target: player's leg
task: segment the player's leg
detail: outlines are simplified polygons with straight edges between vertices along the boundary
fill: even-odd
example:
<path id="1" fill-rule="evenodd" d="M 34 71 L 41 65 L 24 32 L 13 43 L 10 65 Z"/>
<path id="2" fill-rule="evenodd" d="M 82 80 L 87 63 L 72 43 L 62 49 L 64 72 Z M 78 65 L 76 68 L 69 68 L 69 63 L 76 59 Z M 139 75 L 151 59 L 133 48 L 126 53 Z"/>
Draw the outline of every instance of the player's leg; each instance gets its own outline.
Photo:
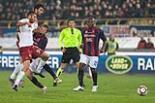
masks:
<path id="1" fill-rule="evenodd" d="M 20 82 L 23 78 L 25 74 L 28 75 L 27 73 L 26 73 L 29 68 L 30 64 L 31 56 L 31 47 L 22 47 L 24 48 L 20 48 L 19 50 L 22 61 L 23 67 L 22 71 L 21 69 L 17 76 L 13 86 L 12 85 L 12 89 L 16 90 L 16 92 L 18 87 L 20 83 Z"/>
<path id="2" fill-rule="evenodd" d="M 47 87 L 42 84 L 42 83 L 38 81 L 38 79 L 34 76 L 33 75 L 31 71 L 32 70 L 27 71 L 29 72 L 30 75 L 31 73 L 31 77 L 28 77 L 31 82 L 37 87 L 41 89 L 43 92 L 44 93 L 46 93 Z"/>
<path id="3" fill-rule="evenodd" d="M 58 84 L 56 83 L 61 83 L 63 81 L 58 78 L 57 77 L 53 70 L 52 69 L 48 64 L 45 64 L 43 67 L 53 78 L 54 79 L 53 86 L 56 86 Z"/>
<path id="4" fill-rule="evenodd" d="M 40 58 L 35 58 L 37 59 L 33 59 L 31 64 L 30 65 L 30 69 L 33 73 L 34 75 L 38 75 L 43 78 L 45 78 L 45 77 L 42 73 L 43 67 L 39 70 L 37 70 L 38 65 L 42 59 Z"/>
<path id="5" fill-rule="evenodd" d="M 46 92 L 47 87 L 42 84 L 42 83 L 38 81 L 36 77 L 35 78 L 33 74 L 34 74 L 35 71 L 36 73 L 36 67 L 37 67 L 39 62 L 41 58 L 35 58 L 37 59 L 33 59 L 31 65 L 30 63 L 30 67 L 28 71 L 26 72 L 30 72 L 28 74 L 32 75 L 29 77 L 28 78 L 34 85 L 43 90 L 43 92 Z"/>
<path id="6" fill-rule="evenodd" d="M 61 65 L 59 67 L 56 72 L 56 76 L 59 78 L 61 75 L 64 69 L 67 65 L 68 63 L 69 65 L 69 61 L 70 63 L 72 53 L 70 53 L 70 50 L 66 49 L 67 50 L 63 53 L 61 61 Z"/>
<path id="7" fill-rule="evenodd" d="M 22 63 L 19 63 L 15 68 L 9 78 L 9 80 L 11 83 L 13 85 L 17 75 L 22 69 L 23 67 Z"/>
<path id="8" fill-rule="evenodd" d="M 24 61 L 23 62 L 23 70 L 21 70 L 18 74 L 14 84 L 12 88 L 17 91 L 18 85 L 19 87 L 20 82 L 23 78 L 26 73 L 26 76 L 30 77 L 30 74 L 27 72 L 29 68 L 30 62 L 30 60 L 26 60 Z"/>
<path id="9" fill-rule="evenodd" d="M 33 76 L 33 71 L 35 71 L 34 67 L 35 69 L 36 67 L 37 60 L 32 60 L 34 61 L 30 64 L 30 68 L 25 72 L 28 74 L 27 76 L 30 81 L 37 87 L 43 90 L 44 94 L 46 91 L 47 87 L 42 84 L 42 83 L 38 81 L 36 77 Z"/>
<path id="10" fill-rule="evenodd" d="M 77 91 L 82 90 L 80 91 L 84 90 L 84 85 L 83 81 L 84 75 L 84 69 L 86 65 L 87 63 L 88 65 L 88 59 L 86 55 L 82 54 L 80 56 L 80 62 L 79 60 L 80 63 L 78 65 L 78 76 L 79 86 L 75 87 L 73 90 Z"/>
<path id="11" fill-rule="evenodd" d="M 56 76 L 59 78 L 63 72 L 65 67 L 67 66 L 67 63 L 63 63 L 63 61 L 58 69 L 57 68 Z"/>
<path id="12" fill-rule="evenodd" d="M 39 57 L 41 58 L 39 63 L 37 67 L 37 72 L 40 73 L 41 73 L 42 70 L 44 65 L 45 65 L 47 60 L 48 60 L 49 56 L 46 52 L 43 52 Z"/>
<path id="13" fill-rule="evenodd" d="M 91 68 L 92 73 L 92 77 L 93 83 L 92 92 L 97 92 L 98 85 L 97 84 L 97 73 L 96 68 Z"/>
<path id="14" fill-rule="evenodd" d="M 92 79 L 92 74 L 91 69 L 92 68 L 88 67 L 88 76 L 86 76 L 90 79 Z"/>
<path id="15" fill-rule="evenodd" d="M 92 92 L 96 92 L 98 87 L 97 82 L 97 69 L 98 61 L 98 57 L 94 56 L 95 57 L 90 57 L 90 61 L 89 65 L 92 73 L 92 77 L 93 83 Z"/>
<path id="16" fill-rule="evenodd" d="M 42 84 L 38 81 L 36 77 L 32 76 L 31 82 L 36 86 L 39 88 L 44 92 L 42 93 L 46 93 L 47 87 Z"/>
<path id="17" fill-rule="evenodd" d="M 43 67 L 46 63 L 47 59 L 48 61 L 49 55 L 47 53 L 38 47 L 37 46 L 33 46 L 32 49 L 32 57 L 35 58 L 41 58 L 39 61 L 39 63 L 36 69 L 38 72 L 39 73 L 42 71 Z"/>
<path id="18" fill-rule="evenodd" d="M 56 79 L 57 78 L 56 75 L 52 69 L 48 64 L 46 64 L 42 67 L 54 78 L 52 79 Z"/>
<path id="19" fill-rule="evenodd" d="M 57 81 L 59 82 L 55 82 L 52 84 L 57 85 L 54 83 L 63 82 L 61 81 L 63 80 L 59 79 L 64 70 L 64 67 L 65 69 L 68 63 L 69 65 L 69 61 L 70 63 L 72 52 L 71 54 L 70 50 L 66 49 L 67 50 L 63 53 L 61 61 L 61 65 L 59 67 L 56 72 L 56 75 L 58 79 Z"/>
<path id="20" fill-rule="evenodd" d="M 40 65 L 40 61 L 43 59 L 39 58 L 35 58 L 37 59 L 33 59 L 32 64 L 31 62 L 30 68 L 33 73 L 33 74 L 38 75 L 43 78 L 44 78 L 44 74 L 43 76 L 41 71 L 44 69 L 53 77 L 54 81 L 54 85 L 56 85 L 56 84 L 61 82 L 61 80 L 56 77 L 56 75 L 52 69 L 53 68 L 49 68 L 51 67 L 47 64 L 45 64 L 42 68 L 38 69 L 37 68 L 39 63 Z"/>

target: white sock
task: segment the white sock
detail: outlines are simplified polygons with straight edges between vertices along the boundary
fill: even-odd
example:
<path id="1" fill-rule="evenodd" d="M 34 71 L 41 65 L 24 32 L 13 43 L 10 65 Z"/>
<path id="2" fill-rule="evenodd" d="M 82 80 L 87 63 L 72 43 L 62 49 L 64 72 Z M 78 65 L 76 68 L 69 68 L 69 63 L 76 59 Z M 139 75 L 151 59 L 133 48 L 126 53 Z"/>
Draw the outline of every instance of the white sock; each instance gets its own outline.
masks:
<path id="1" fill-rule="evenodd" d="M 16 79 L 14 85 L 18 85 L 17 86 L 21 83 L 20 82 L 23 78 L 25 74 L 25 72 L 24 71 L 20 71 L 18 74 Z"/>
<path id="2" fill-rule="evenodd" d="M 92 68 L 88 67 L 88 72 L 90 77 L 92 78 L 92 74 L 91 69 Z"/>
<path id="3" fill-rule="evenodd" d="M 10 79 L 15 79 L 17 74 L 22 70 L 23 66 L 23 64 L 19 63 L 15 68 L 10 76 Z"/>
<path id="4" fill-rule="evenodd" d="M 36 69 L 37 73 L 41 73 L 42 70 L 44 65 L 46 64 L 46 61 L 45 61 L 41 59 Z"/>

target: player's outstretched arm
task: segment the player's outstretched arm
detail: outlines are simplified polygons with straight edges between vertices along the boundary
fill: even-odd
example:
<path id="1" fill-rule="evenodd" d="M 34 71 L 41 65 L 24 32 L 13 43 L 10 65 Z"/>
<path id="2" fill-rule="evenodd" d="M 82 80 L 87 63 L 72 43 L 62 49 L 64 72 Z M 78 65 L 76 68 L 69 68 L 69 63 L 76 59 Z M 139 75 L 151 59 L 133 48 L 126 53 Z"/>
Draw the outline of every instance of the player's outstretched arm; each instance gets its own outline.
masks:
<path id="1" fill-rule="evenodd" d="M 16 26 L 21 26 L 26 25 L 31 26 L 31 24 L 27 22 L 19 22 L 21 21 L 17 22 Z"/>

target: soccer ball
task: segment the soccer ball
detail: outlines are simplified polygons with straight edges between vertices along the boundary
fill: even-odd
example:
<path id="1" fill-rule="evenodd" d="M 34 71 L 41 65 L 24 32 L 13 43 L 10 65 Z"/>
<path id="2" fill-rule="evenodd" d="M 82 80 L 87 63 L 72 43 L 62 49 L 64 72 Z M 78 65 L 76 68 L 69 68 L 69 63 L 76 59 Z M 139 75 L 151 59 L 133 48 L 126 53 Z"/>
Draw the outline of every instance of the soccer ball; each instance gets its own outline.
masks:
<path id="1" fill-rule="evenodd" d="M 137 91 L 138 95 L 143 96 L 147 95 L 148 91 L 148 89 L 146 85 L 140 85 L 137 89 Z"/>

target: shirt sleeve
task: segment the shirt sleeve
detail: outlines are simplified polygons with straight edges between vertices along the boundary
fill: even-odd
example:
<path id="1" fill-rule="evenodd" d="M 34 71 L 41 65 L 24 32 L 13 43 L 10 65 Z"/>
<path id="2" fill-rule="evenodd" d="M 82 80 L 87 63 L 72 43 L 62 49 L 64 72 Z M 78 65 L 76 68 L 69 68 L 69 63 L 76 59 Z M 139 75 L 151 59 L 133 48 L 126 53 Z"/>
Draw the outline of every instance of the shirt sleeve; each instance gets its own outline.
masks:
<path id="1" fill-rule="evenodd" d="M 104 43 L 106 40 L 106 38 L 104 33 L 100 28 L 100 37 L 103 41 Z"/>
<path id="2" fill-rule="evenodd" d="M 28 22 L 30 21 L 26 18 L 20 20 L 17 22 L 23 22 L 21 23 Z"/>
<path id="3" fill-rule="evenodd" d="M 79 46 L 83 45 L 82 44 L 82 34 L 80 30 L 79 31 L 79 38 L 78 36 L 79 42 Z"/>
<path id="4" fill-rule="evenodd" d="M 64 35 L 64 30 L 62 30 L 59 36 L 58 43 L 59 47 L 61 48 L 63 45 L 63 40 L 65 33 Z"/>
<path id="5" fill-rule="evenodd" d="M 104 51 L 107 52 L 108 48 L 109 44 L 108 46 L 108 41 L 106 41 L 104 47 Z"/>
<path id="6" fill-rule="evenodd" d="M 120 49 L 119 48 L 119 46 L 118 42 L 116 42 L 117 44 L 116 50 Z"/>

